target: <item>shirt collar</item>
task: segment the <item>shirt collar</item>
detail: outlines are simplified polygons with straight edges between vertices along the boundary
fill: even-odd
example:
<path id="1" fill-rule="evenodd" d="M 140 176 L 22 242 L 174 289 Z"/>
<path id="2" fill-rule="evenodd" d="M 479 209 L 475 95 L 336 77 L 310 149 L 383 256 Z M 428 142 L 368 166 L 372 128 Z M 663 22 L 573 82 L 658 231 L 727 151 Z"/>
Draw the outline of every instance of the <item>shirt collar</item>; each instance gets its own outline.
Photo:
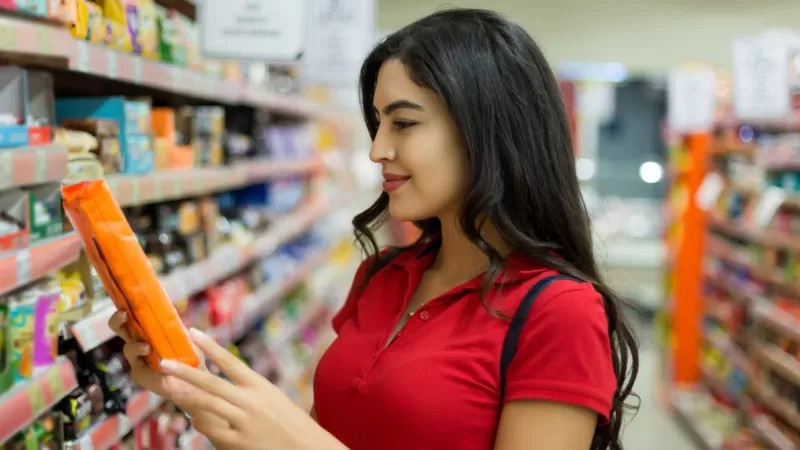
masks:
<path id="1" fill-rule="evenodd" d="M 441 239 L 434 240 L 411 247 L 403 250 L 392 259 L 388 264 L 408 270 L 417 270 L 424 271 L 432 264 L 441 245 Z M 540 274 L 548 268 L 535 262 L 529 257 L 519 252 L 512 252 L 506 259 L 504 269 L 495 281 L 495 286 L 524 280 Z M 482 273 L 461 286 L 480 290 L 483 277 Z"/>

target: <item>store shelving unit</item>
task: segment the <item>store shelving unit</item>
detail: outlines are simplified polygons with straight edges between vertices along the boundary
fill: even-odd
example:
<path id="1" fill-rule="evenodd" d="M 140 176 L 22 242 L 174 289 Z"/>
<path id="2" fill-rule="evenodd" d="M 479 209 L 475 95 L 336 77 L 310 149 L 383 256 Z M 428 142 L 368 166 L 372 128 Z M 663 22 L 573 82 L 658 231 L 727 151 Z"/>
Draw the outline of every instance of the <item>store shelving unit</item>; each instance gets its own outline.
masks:
<path id="1" fill-rule="evenodd" d="M 135 175 L 117 174 L 106 177 L 110 189 L 121 206 L 129 206 L 149 204 L 225 191 L 269 180 L 312 174 L 323 168 L 317 158 L 303 161 L 280 161 L 258 160 L 226 166 L 214 167 L 204 167 L 180 170 L 161 171 L 139 176 Z"/>
<path id="2" fill-rule="evenodd" d="M 242 248 L 231 245 L 223 246 L 207 258 L 162 278 L 162 282 L 171 300 L 177 301 L 212 286 L 221 280 L 251 264 L 255 259 L 268 255 L 281 245 L 305 231 L 329 209 L 318 205 L 309 205 L 294 213 L 278 220 L 269 230 L 255 240 L 252 245 Z M 106 323 L 115 309 L 107 302 L 102 306 L 85 318 L 73 324 L 70 330 L 84 351 L 90 350 L 107 341 L 114 336 Z M 295 277 L 280 284 L 279 289 L 271 285 L 259 288 L 245 304 L 261 304 L 279 300 L 292 287 L 304 279 L 309 272 L 300 270 Z M 255 308 L 242 316 L 249 316 L 258 309 Z M 250 329 L 243 324 L 244 329 Z"/>
<path id="3" fill-rule="evenodd" d="M 56 182 L 62 180 L 66 174 L 68 153 L 66 147 L 59 145 L 48 145 L 36 147 L 29 147 L 13 149 L 3 149 L 0 153 L 0 189 L 5 189 L 49 182 Z"/>
<path id="4" fill-rule="evenodd" d="M 78 258 L 81 248 L 80 238 L 74 233 L 68 233 L 61 236 L 34 243 L 26 248 L 0 253 L 0 295 L 22 286 L 64 266 L 73 262 Z"/>
<path id="5" fill-rule="evenodd" d="M 703 233 L 702 272 L 702 290 L 698 289 L 702 299 L 703 333 L 702 350 L 697 359 L 700 369 L 697 388 L 680 395 L 716 398 L 719 403 L 705 408 L 724 410 L 735 404 L 737 410 L 729 410 L 728 417 L 738 416 L 738 429 L 729 425 L 723 428 L 721 440 L 708 448 L 737 448 L 732 443 L 743 436 L 753 437 L 764 447 L 780 450 L 798 448 L 800 432 L 800 415 L 793 398 L 775 387 L 776 377 L 800 389 L 800 360 L 786 350 L 792 341 L 800 343 L 800 320 L 786 310 L 787 304 L 800 301 L 800 286 L 791 269 L 793 255 L 800 253 L 800 242 L 795 235 L 778 227 L 772 217 L 756 222 L 756 210 L 763 200 L 773 173 L 790 169 L 793 164 L 770 155 L 777 150 L 760 146 L 757 142 L 740 143 L 731 137 L 742 122 L 724 121 L 718 124 L 711 144 L 707 172 L 714 172 L 724 180 L 724 185 L 707 213 L 706 226 L 698 228 Z M 762 174 L 763 184 L 745 184 L 727 174 L 731 167 L 746 173 Z M 696 436 L 708 425 L 720 421 L 702 415 L 683 422 Z M 769 133 L 792 132 L 800 128 L 793 120 L 769 123 Z M 774 212 L 797 210 L 798 196 L 790 192 Z M 686 415 L 676 407 L 678 417 Z M 680 272 L 681 267 L 673 267 L 673 271 Z"/>
<path id="6" fill-rule="evenodd" d="M 346 133 L 347 121 L 341 113 L 301 95 L 279 93 L 265 86 L 241 80 L 223 79 L 200 70 L 155 61 L 104 46 L 73 39 L 63 23 L 1 12 L 0 17 L 0 53 L 6 62 L 56 70 L 56 92 L 85 94 L 80 85 L 87 80 L 103 86 L 103 93 L 150 96 L 167 105 L 196 104 L 242 106 L 271 113 L 278 122 L 318 121 L 329 135 L 319 142 L 337 141 Z M 268 230 L 247 238 L 249 242 L 218 246 L 209 256 L 163 276 L 161 282 L 175 304 L 231 277 L 254 269 L 268 257 L 310 230 L 320 220 L 355 201 L 340 185 L 336 193 L 321 185 L 332 182 L 326 175 L 336 170 L 326 166 L 322 151 L 305 160 L 252 159 L 221 166 L 163 170 L 144 175 L 112 174 L 104 177 L 120 206 L 133 207 L 201 197 L 280 179 L 309 179 L 307 200 L 291 213 L 270 218 Z M 30 425 L 77 387 L 76 370 L 67 358 L 61 357 L 55 365 L 37 372 L 33 379 L 0 396 L 0 446 Z M 296 262 L 297 267 L 278 278 L 256 287 L 245 299 L 236 321 L 208 331 L 226 346 L 244 337 L 294 290 L 330 260 L 335 244 L 317 249 Z M 20 293 L 34 282 L 80 259 L 81 243 L 76 233 L 67 233 L 11 251 L 0 252 L 0 295 Z M 55 145 L 0 149 L 0 190 L 55 183 L 75 174 L 68 168 L 70 154 L 65 146 Z M 128 400 L 126 413 L 102 418 L 65 447 L 77 450 L 110 449 L 164 404 L 163 398 L 142 391 Z M 114 337 L 106 324 L 114 309 L 109 299 L 95 300 L 91 313 L 67 325 L 65 337 L 74 337 L 83 351 L 95 349 Z M 296 345 L 302 329 L 318 319 L 331 306 L 317 300 L 309 300 L 294 327 L 276 347 Z M 192 429 L 182 434 L 177 446 L 182 449 L 209 448 L 209 442 Z M 156 0 L 164 6 L 192 15 L 195 6 L 188 0 Z M 266 373 L 274 368 L 266 357 L 253 367 Z M 327 205 L 317 193 L 322 190 L 329 196 Z M 70 321 L 78 318 L 77 312 L 70 310 Z M 331 144 L 319 144 L 330 151 Z"/>
<path id="7" fill-rule="evenodd" d="M 136 426 L 156 410 L 163 402 L 162 398 L 152 393 L 142 391 L 134 395 L 128 402 L 125 414 L 116 414 L 106 418 L 95 424 L 78 440 L 65 445 L 65 450 L 107 450 L 116 444 Z"/>
<path id="8" fill-rule="evenodd" d="M 204 450 L 210 447 L 210 444 L 206 438 L 201 434 L 194 430 L 191 430 L 179 439 L 179 444 L 178 446 L 179 450 Z"/>
<path id="9" fill-rule="evenodd" d="M 339 115 L 315 102 L 300 97 L 280 94 L 243 82 L 221 80 L 202 72 L 146 59 L 136 55 L 120 52 L 111 48 L 73 39 L 67 29 L 63 26 L 44 21 L 36 21 L 10 16 L 1 16 L 0 21 L 0 52 L 23 55 L 41 60 L 52 60 L 56 66 L 66 66 L 69 70 L 167 92 L 224 104 L 240 104 L 268 110 L 283 114 L 316 119 L 322 118 L 335 120 Z"/>
<path id="10" fill-rule="evenodd" d="M 0 396 L 0 442 L 4 442 L 16 433 L 30 425 L 36 418 L 49 409 L 73 390 L 78 385 L 73 365 L 67 359 L 62 357 L 54 364 L 42 370 L 38 370 L 31 379 L 16 386 L 10 391 Z"/>

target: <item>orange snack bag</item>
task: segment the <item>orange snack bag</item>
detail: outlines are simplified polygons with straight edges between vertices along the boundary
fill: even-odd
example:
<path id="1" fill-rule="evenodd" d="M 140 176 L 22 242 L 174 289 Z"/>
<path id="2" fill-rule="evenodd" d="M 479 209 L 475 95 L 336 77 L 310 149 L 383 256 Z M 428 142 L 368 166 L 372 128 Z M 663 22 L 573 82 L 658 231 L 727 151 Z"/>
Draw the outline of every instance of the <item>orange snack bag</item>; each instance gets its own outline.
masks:
<path id="1" fill-rule="evenodd" d="M 149 365 L 160 372 L 159 362 L 163 359 L 173 359 L 195 367 L 199 366 L 199 359 L 193 348 L 187 332 L 180 318 L 136 238 L 120 207 L 113 197 L 104 180 L 94 180 L 81 182 L 62 187 L 62 197 L 65 211 L 70 221 L 81 237 L 88 256 L 117 309 L 128 311 L 128 325 L 130 333 L 151 345 L 151 352 L 147 358 Z"/>

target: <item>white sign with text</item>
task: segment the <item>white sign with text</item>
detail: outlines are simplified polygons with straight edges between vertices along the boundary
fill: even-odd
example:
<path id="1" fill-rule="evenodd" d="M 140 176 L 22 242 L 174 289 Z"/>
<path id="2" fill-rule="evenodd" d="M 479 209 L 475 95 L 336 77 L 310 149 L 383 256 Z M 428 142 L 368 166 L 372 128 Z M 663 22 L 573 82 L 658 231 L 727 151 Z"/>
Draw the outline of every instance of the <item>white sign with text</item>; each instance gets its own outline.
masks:
<path id="1" fill-rule="evenodd" d="M 295 61 L 301 58 L 305 50 L 309 14 L 308 7 L 310 0 L 293 0 L 289 1 L 269 0 L 203 0 L 199 2 L 200 48 L 203 55 L 209 58 L 267 61 Z"/>
<path id="2" fill-rule="evenodd" d="M 765 35 L 752 38 L 743 38 L 734 40 L 734 103 L 736 116 L 740 119 L 782 119 L 791 112 L 789 78 L 789 57 L 787 43 L 778 36 Z"/>
<path id="3" fill-rule="evenodd" d="M 304 55 L 303 75 L 308 81 L 332 85 L 355 86 L 360 68 L 364 58 L 375 43 L 376 29 L 376 9 L 374 0 L 310 0 L 310 10 L 307 45 Z"/>

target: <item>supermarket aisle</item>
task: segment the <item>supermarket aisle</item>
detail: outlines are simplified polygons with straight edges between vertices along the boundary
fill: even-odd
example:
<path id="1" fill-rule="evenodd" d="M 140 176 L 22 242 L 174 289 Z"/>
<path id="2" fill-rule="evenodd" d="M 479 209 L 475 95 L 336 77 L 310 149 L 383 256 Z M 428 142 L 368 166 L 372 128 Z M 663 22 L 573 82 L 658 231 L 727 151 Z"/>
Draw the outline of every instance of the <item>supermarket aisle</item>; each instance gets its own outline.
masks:
<path id="1" fill-rule="evenodd" d="M 624 443 L 626 449 L 637 450 L 641 449 L 654 450 L 689 450 L 694 449 L 693 444 L 667 411 L 663 408 L 663 403 L 658 397 L 660 371 L 659 364 L 659 351 L 649 334 L 648 329 L 641 332 L 640 371 L 635 390 L 641 398 L 641 406 L 639 412 L 627 426 L 624 432 Z"/>

